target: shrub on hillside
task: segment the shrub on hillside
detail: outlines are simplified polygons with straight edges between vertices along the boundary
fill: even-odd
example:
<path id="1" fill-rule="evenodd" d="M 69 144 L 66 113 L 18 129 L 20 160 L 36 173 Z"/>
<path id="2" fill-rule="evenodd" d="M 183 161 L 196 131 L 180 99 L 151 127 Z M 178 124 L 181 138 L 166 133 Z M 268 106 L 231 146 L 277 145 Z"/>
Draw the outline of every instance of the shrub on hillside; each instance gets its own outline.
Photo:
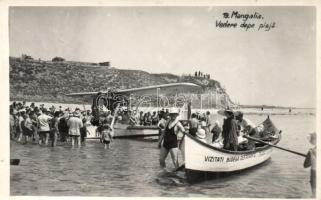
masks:
<path id="1" fill-rule="evenodd" d="M 51 60 L 54 62 L 61 62 L 65 61 L 65 59 L 61 57 L 55 57 Z"/>

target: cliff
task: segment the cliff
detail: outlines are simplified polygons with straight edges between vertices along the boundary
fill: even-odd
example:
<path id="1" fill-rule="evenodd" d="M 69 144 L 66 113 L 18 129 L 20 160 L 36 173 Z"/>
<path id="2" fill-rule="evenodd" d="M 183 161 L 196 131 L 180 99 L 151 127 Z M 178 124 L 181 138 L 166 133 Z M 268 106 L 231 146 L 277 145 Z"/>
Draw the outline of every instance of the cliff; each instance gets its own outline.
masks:
<path id="1" fill-rule="evenodd" d="M 190 82 L 202 86 L 204 94 L 215 92 L 225 95 L 224 98 L 231 102 L 229 97 L 218 81 L 212 79 L 191 75 L 187 75 L 179 76 L 167 73 L 157 74 L 153 74 L 139 70 L 128 70 L 118 69 L 107 66 L 101 66 L 95 63 L 89 63 L 65 61 L 61 61 L 57 62 L 18 58 L 10 57 L 10 100 L 22 100 L 42 102 L 82 103 L 90 101 L 90 99 L 77 99 L 65 96 L 65 94 L 76 92 L 85 92 L 105 90 L 108 88 L 116 88 L 120 89 L 140 87 L 152 85 L 180 82 Z"/>

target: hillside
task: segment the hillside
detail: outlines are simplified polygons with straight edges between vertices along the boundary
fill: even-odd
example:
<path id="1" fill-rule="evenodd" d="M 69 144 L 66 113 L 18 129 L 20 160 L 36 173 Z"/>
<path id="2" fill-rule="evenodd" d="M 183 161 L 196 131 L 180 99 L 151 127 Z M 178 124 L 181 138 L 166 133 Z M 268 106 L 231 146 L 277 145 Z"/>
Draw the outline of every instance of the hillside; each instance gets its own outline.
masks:
<path id="1" fill-rule="evenodd" d="M 16 58 L 10 57 L 10 100 L 42 101 L 70 103 L 75 102 L 79 103 L 91 101 L 89 99 L 76 99 L 63 95 L 74 92 L 84 92 L 105 90 L 108 88 L 132 88 L 160 84 L 180 82 L 191 82 L 202 86 L 204 93 L 211 91 L 218 91 L 224 94 L 226 93 L 221 87 L 220 83 L 214 80 L 206 78 L 188 75 L 180 76 L 166 73 L 162 74 L 151 74 L 147 72 L 138 70 L 128 70 L 116 69 L 111 67 L 103 66 L 93 63 L 70 62 L 68 61 L 56 62 L 28 59 Z"/>

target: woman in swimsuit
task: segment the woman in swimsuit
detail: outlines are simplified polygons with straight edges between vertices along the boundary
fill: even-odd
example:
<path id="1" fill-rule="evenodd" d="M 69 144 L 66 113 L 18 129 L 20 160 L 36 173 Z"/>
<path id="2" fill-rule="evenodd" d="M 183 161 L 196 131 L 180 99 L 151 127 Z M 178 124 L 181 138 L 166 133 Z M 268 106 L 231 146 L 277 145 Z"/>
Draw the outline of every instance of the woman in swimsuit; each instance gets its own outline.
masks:
<path id="1" fill-rule="evenodd" d="M 165 161 L 166 159 L 169 152 L 171 155 L 172 160 L 175 167 L 176 169 L 179 165 L 178 164 L 178 145 L 177 134 L 180 132 L 178 131 L 185 132 L 184 128 L 177 118 L 179 114 L 178 109 L 174 109 L 170 111 L 169 115 L 170 117 L 166 124 L 165 128 L 163 141 L 160 152 L 160 166 L 165 169 L 166 165 Z"/>

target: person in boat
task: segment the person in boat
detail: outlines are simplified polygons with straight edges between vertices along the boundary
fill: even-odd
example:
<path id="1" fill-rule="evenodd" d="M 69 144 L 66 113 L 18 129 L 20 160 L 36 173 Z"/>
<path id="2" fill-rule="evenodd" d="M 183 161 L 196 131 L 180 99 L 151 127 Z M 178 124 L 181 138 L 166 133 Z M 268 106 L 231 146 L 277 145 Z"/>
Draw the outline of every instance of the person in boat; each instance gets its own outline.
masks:
<path id="1" fill-rule="evenodd" d="M 170 153 L 173 163 L 176 169 L 179 165 L 178 164 L 178 143 L 177 134 L 180 132 L 178 131 L 185 132 L 185 130 L 181 123 L 180 123 L 178 119 L 179 113 L 178 109 L 174 108 L 169 112 L 169 119 L 166 123 L 165 128 L 164 137 L 160 152 L 160 157 L 159 162 L 160 160 L 160 166 L 165 169 L 166 165 L 165 160 L 166 160 L 168 153 Z"/>
<path id="2" fill-rule="evenodd" d="M 157 125 L 159 120 L 159 119 L 158 115 L 156 111 L 154 111 L 152 117 L 151 116 L 152 120 L 152 125 Z"/>
<path id="3" fill-rule="evenodd" d="M 206 131 L 202 128 L 198 128 L 197 132 L 196 133 L 196 137 L 199 141 L 203 141 L 201 142 L 207 143 L 206 138 Z"/>
<path id="4" fill-rule="evenodd" d="M 128 111 L 129 119 L 129 125 L 133 126 L 137 125 L 137 121 L 135 116 L 135 112 L 133 112 L 130 110 Z"/>
<path id="5" fill-rule="evenodd" d="M 151 113 L 150 112 L 146 112 L 144 115 L 144 126 L 150 126 L 152 122 L 151 117 Z"/>
<path id="6" fill-rule="evenodd" d="M 198 128 L 199 122 L 197 118 L 197 115 L 194 113 L 192 113 L 191 118 L 189 121 L 189 134 L 190 134 L 195 137 L 196 135 L 197 130 Z"/>
<path id="7" fill-rule="evenodd" d="M 212 142 L 214 142 L 220 137 L 222 132 L 222 128 L 221 128 L 218 120 L 216 120 L 214 124 L 214 126 L 211 131 L 212 135 L 213 134 L 212 138 Z"/>
<path id="8" fill-rule="evenodd" d="M 140 111 L 139 116 L 139 123 L 140 125 L 144 125 L 144 115 L 143 111 Z"/>
<path id="9" fill-rule="evenodd" d="M 224 113 L 226 117 L 226 119 L 224 119 L 222 134 L 224 140 L 223 141 L 223 148 L 227 150 L 236 151 L 237 151 L 238 147 L 237 130 L 237 123 L 235 119 L 234 118 L 234 114 L 232 110 L 227 109 L 227 110 L 224 111 Z"/>
<path id="10" fill-rule="evenodd" d="M 165 112 L 165 119 L 168 120 L 170 116 L 169 113 L 169 109 L 166 109 Z"/>
<path id="11" fill-rule="evenodd" d="M 312 193 L 312 197 L 315 198 L 316 194 L 316 161 L 317 163 L 316 156 L 316 133 L 314 132 L 315 133 L 310 133 L 309 138 L 310 143 L 314 146 L 307 152 L 306 158 L 304 162 L 304 167 L 306 168 L 311 167 L 310 182 Z"/>
<path id="12" fill-rule="evenodd" d="M 199 125 L 201 128 L 205 130 L 207 136 L 209 133 L 210 132 L 206 122 L 206 117 L 204 116 L 200 118 Z"/>
<path id="13" fill-rule="evenodd" d="M 243 112 L 239 111 L 235 112 L 235 118 L 237 122 L 238 128 L 239 126 L 239 131 L 245 133 L 249 130 L 252 130 L 250 129 L 255 128 L 255 124 L 250 120 L 244 117 L 243 116 Z"/>
<path id="14" fill-rule="evenodd" d="M 211 125 L 210 117 L 210 113 L 211 112 L 207 111 L 205 117 L 206 124 L 208 133 L 210 132 L 210 128 L 212 124 Z"/>

